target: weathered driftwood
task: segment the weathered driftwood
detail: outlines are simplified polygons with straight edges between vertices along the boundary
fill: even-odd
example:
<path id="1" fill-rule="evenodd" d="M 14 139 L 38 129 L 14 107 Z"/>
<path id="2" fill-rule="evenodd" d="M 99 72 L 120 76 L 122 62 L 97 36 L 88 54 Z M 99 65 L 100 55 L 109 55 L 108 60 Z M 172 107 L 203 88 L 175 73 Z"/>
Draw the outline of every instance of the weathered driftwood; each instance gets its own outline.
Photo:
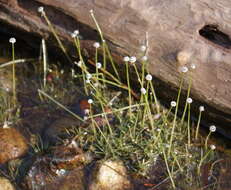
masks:
<path id="1" fill-rule="evenodd" d="M 35 36 L 42 36 L 48 39 L 51 35 L 47 25 L 37 12 L 38 6 L 44 6 L 47 14 L 51 21 L 54 25 L 62 39 L 66 41 L 72 41 L 70 35 L 75 29 L 79 29 L 80 33 L 83 37 L 83 45 L 86 49 L 90 48 L 95 40 L 99 39 L 95 29 L 95 25 L 88 11 L 93 9 L 96 18 L 100 25 L 106 39 L 110 41 L 110 46 L 114 54 L 119 55 L 137 55 L 140 51 L 140 46 L 148 42 L 148 49 L 147 54 L 151 63 L 149 68 L 151 73 L 157 78 L 156 85 L 160 97 L 168 101 L 174 99 L 179 81 L 179 66 L 186 65 L 190 68 L 192 64 L 196 64 L 196 69 L 190 72 L 192 79 L 192 88 L 191 92 L 192 96 L 196 101 L 194 108 L 202 103 L 206 105 L 206 113 L 209 123 L 213 123 L 226 128 L 226 134 L 231 125 L 231 38 L 231 4 L 230 0 L 148 0 L 71 0 L 0 0 L 0 21 Z M 189 73 L 185 79 L 189 82 Z"/>

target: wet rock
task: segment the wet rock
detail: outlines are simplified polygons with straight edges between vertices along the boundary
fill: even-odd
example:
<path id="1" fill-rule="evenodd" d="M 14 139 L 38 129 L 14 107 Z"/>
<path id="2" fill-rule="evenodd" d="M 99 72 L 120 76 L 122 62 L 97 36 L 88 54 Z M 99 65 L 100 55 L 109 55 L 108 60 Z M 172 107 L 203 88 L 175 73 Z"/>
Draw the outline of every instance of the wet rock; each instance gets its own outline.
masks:
<path id="1" fill-rule="evenodd" d="M 129 190 L 133 189 L 133 186 L 131 182 L 129 181 L 126 168 L 125 167 L 121 161 L 109 161 L 111 160 L 107 161 L 99 162 L 95 168 L 91 178 L 92 181 L 89 187 L 89 190 L 109 190 L 107 189 L 114 190 Z"/>
<path id="2" fill-rule="evenodd" d="M 0 145 L 0 164 L 3 164 L 10 160 L 15 159 L 19 157 L 24 155 L 27 151 L 29 146 L 28 145 L 26 140 L 16 129 L 12 128 L 0 128 L 0 138 L 1 136 Z"/>
<path id="3" fill-rule="evenodd" d="M 31 189 L 41 190 L 46 189 L 52 190 L 53 189 L 83 189 L 83 184 L 82 184 L 84 173 L 84 165 L 91 161 L 91 157 L 86 153 L 84 153 L 81 149 L 77 147 L 75 142 L 71 140 L 71 142 L 63 145 L 54 147 L 49 155 L 42 156 L 37 158 L 32 166 L 29 171 L 25 179 L 26 188 Z"/>
<path id="4" fill-rule="evenodd" d="M 0 190 L 15 190 L 14 186 L 13 186 L 9 180 L 3 177 L 0 177 Z"/>
<path id="5" fill-rule="evenodd" d="M 43 190 L 47 189 L 52 190 L 85 190 L 87 185 L 85 175 L 85 171 L 83 167 L 79 167 L 70 172 L 64 177 L 60 178 L 53 183 L 49 185 L 42 189 Z"/>
<path id="6" fill-rule="evenodd" d="M 58 176 L 50 167 L 49 160 L 48 162 L 47 158 L 38 157 L 29 171 L 28 174 L 25 179 L 25 185 L 27 189 L 34 189 L 39 190 L 43 188 L 45 186 L 52 183 L 56 178 Z"/>
<path id="7" fill-rule="evenodd" d="M 73 140 L 68 143 L 68 144 L 60 146 L 56 146 L 54 149 L 52 157 L 52 164 L 56 166 L 57 169 L 60 169 L 71 170 L 80 166 L 86 165 L 88 163 L 92 160 L 92 156 L 88 153 L 84 153 L 77 145 L 77 143 Z"/>

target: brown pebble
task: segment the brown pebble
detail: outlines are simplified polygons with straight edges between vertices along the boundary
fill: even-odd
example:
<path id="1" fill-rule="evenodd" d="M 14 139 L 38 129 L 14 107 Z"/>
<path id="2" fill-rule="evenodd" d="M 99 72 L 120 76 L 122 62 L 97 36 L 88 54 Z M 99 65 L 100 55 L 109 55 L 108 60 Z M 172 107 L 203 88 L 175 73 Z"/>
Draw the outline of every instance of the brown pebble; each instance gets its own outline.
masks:
<path id="1" fill-rule="evenodd" d="M 28 148 L 28 145 L 25 138 L 15 129 L 13 128 L 0 128 L 0 164 L 3 164 L 9 161 L 17 158 L 23 155 L 27 152 Z"/>

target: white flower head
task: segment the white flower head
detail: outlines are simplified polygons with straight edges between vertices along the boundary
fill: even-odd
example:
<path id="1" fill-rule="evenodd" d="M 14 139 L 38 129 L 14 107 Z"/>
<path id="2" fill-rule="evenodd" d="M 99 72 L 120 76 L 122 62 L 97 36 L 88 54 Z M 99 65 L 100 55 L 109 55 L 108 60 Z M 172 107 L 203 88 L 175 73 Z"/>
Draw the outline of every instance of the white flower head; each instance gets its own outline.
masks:
<path id="1" fill-rule="evenodd" d="M 148 57 L 147 56 L 143 56 L 142 58 L 142 62 L 143 60 L 144 62 L 148 60 Z"/>
<path id="2" fill-rule="evenodd" d="M 146 94 L 146 89 L 145 88 L 141 88 L 140 90 L 142 94 Z"/>
<path id="3" fill-rule="evenodd" d="M 92 8 L 89 12 L 91 13 L 89 14 L 93 14 L 94 12 Z"/>
<path id="4" fill-rule="evenodd" d="M 73 33 L 76 35 L 79 35 L 79 30 L 75 30 Z"/>
<path id="5" fill-rule="evenodd" d="M 61 69 L 60 73 L 63 74 L 64 74 L 64 69 Z"/>
<path id="6" fill-rule="evenodd" d="M 191 66 L 191 70 L 192 68 L 193 70 L 197 67 L 196 66 L 195 64 L 191 64 L 190 68 Z"/>
<path id="7" fill-rule="evenodd" d="M 184 73 L 188 72 L 188 67 L 187 66 L 183 66 L 181 67 L 180 68 L 180 72 Z"/>
<path id="8" fill-rule="evenodd" d="M 191 104 L 193 102 L 192 98 L 188 97 L 190 98 L 186 98 L 188 99 L 186 100 L 188 104 Z"/>
<path id="9" fill-rule="evenodd" d="M 146 51 L 147 47 L 144 45 L 143 44 L 140 48 L 141 51 L 144 52 Z"/>
<path id="10" fill-rule="evenodd" d="M 78 61 L 77 63 L 75 60 L 74 64 L 75 64 L 79 67 L 83 66 L 82 65 L 82 61 Z"/>
<path id="11" fill-rule="evenodd" d="M 65 175 L 66 172 L 68 172 L 64 169 L 58 169 L 54 172 L 59 176 Z"/>
<path id="12" fill-rule="evenodd" d="M 215 125 L 211 125 L 209 128 L 210 132 L 215 132 L 216 130 L 216 126 Z"/>
<path id="13" fill-rule="evenodd" d="M 79 34 L 79 31 L 77 30 L 75 30 L 71 35 L 72 38 L 76 38 Z"/>
<path id="14" fill-rule="evenodd" d="M 89 109 L 85 109 L 84 112 L 84 114 L 88 115 L 90 112 L 90 110 Z"/>
<path id="15" fill-rule="evenodd" d="M 205 110 L 204 106 L 200 106 L 199 109 L 200 112 L 206 111 Z"/>
<path id="16" fill-rule="evenodd" d="M 96 49 L 100 47 L 100 43 L 99 42 L 95 42 L 93 45 Z"/>
<path id="17" fill-rule="evenodd" d="M 170 105 L 172 106 L 170 107 L 176 107 L 177 104 L 176 101 L 171 101 Z"/>
<path id="18" fill-rule="evenodd" d="M 88 103 L 91 104 L 93 103 L 93 100 L 92 99 L 88 99 Z"/>
<path id="19" fill-rule="evenodd" d="M 145 78 L 147 81 L 152 81 L 152 75 L 151 74 L 147 74 Z"/>
<path id="20" fill-rule="evenodd" d="M 217 149 L 216 148 L 216 146 L 212 144 L 211 146 L 210 144 L 210 149 L 213 150 Z"/>
<path id="21" fill-rule="evenodd" d="M 127 62 L 131 59 L 127 56 L 125 56 L 123 59 L 124 62 Z"/>
<path id="22" fill-rule="evenodd" d="M 88 120 L 88 118 L 89 117 L 85 116 L 83 118 L 84 121 Z"/>
<path id="23" fill-rule="evenodd" d="M 97 63 L 96 64 L 97 69 L 100 69 L 102 66 L 103 65 L 99 62 Z"/>
<path id="24" fill-rule="evenodd" d="M 13 44 L 16 43 L 16 39 L 13 37 L 9 39 L 9 42 Z"/>
<path id="25" fill-rule="evenodd" d="M 44 13 L 44 7 L 40 6 L 39 8 L 38 6 L 38 12 L 40 13 Z"/>
<path id="26" fill-rule="evenodd" d="M 88 85 L 90 82 L 90 80 L 88 79 L 85 81 Z"/>
<path id="27" fill-rule="evenodd" d="M 132 63 L 135 63 L 137 59 L 135 58 L 137 57 L 134 56 L 130 57 L 129 61 Z"/>
<path id="28" fill-rule="evenodd" d="M 93 76 L 89 73 L 87 73 L 86 76 L 87 79 L 91 79 L 92 77 Z"/>

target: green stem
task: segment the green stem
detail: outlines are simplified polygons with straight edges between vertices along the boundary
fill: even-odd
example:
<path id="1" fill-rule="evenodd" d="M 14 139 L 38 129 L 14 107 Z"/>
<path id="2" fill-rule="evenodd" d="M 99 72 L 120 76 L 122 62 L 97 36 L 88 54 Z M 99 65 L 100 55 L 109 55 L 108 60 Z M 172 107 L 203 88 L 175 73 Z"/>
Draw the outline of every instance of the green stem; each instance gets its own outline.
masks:
<path id="1" fill-rule="evenodd" d="M 45 13 L 45 11 L 43 15 L 42 13 L 42 15 L 45 19 L 51 31 L 58 43 L 58 44 L 63 52 L 70 63 L 72 63 L 72 61 L 70 57 L 67 52 L 67 51 L 64 46 L 60 39 L 59 38 L 53 26 L 48 18 Z"/>
<path id="2" fill-rule="evenodd" d="M 15 108 L 16 104 L 16 80 L 15 67 L 15 63 L 12 64 L 12 69 L 13 83 L 13 105 Z M 12 44 L 12 61 L 16 60 L 15 59 L 15 47 L 13 42 Z"/>
<path id="3" fill-rule="evenodd" d="M 187 125 L 188 139 L 188 147 L 190 147 L 191 141 L 190 127 L 190 103 L 188 106 L 188 120 Z"/>
<path id="4" fill-rule="evenodd" d="M 199 139 L 198 138 L 199 129 L 201 118 L 202 113 L 200 110 L 199 115 L 196 129 L 195 140 Z"/>
<path id="5" fill-rule="evenodd" d="M 181 120 L 181 125 L 183 123 L 187 109 L 188 104 L 187 103 L 187 99 L 189 98 L 190 94 L 191 87 L 192 83 L 192 77 L 190 77 L 189 86 L 188 85 L 187 95 L 185 103 L 185 105 L 183 113 Z"/>
<path id="6" fill-rule="evenodd" d="M 128 88 L 129 102 L 129 106 L 133 105 L 132 104 L 131 94 L 130 87 L 130 82 L 129 73 L 129 69 L 128 62 L 125 62 L 126 68 L 126 72 L 127 84 Z M 132 112 L 131 107 L 129 110 L 129 115 L 131 120 Z"/>
<path id="7" fill-rule="evenodd" d="M 172 129 L 170 139 L 170 141 L 168 155 L 169 156 L 171 152 L 172 144 L 175 130 L 176 124 L 176 122 L 178 110 L 179 103 L 181 92 L 182 87 L 183 83 L 183 74 L 181 77 L 180 87 L 177 98 L 177 105 L 176 105 L 174 117 Z"/>
<path id="8" fill-rule="evenodd" d="M 210 137 L 212 132 L 210 131 L 206 138 L 205 143 L 205 148 L 207 151 L 208 146 L 207 148 L 209 137 Z"/>

